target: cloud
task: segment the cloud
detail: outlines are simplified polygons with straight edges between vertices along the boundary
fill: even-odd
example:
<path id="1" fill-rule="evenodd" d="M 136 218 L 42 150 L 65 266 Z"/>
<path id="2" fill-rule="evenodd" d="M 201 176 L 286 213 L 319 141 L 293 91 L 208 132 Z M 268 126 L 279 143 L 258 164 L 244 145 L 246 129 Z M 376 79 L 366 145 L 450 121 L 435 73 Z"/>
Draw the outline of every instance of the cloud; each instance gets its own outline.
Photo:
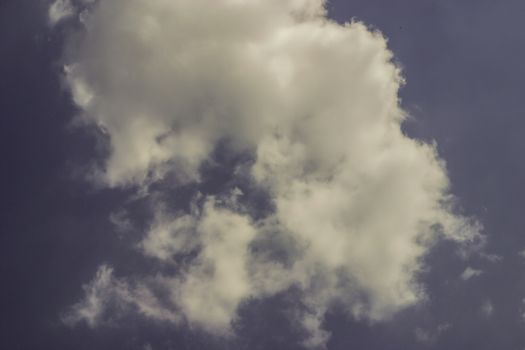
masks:
<path id="1" fill-rule="evenodd" d="M 453 325 L 449 323 L 444 323 L 439 325 L 438 325 L 436 329 L 430 330 L 426 330 L 422 328 L 416 328 L 414 332 L 415 337 L 418 342 L 428 345 L 434 344 L 442 335 L 444 333 L 449 330 Z"/>
<path id="2" fill-rule="evenodd" d="M 480 276 L 483 272 L 482 270 L 472 269 L 474 268 L 468 267 L 463 271 L 463 272 L 461 275 L 461 279 L 465 281 L 470 279 L 474 277 Z"/>
<path id="3" fill-rule="evenodd" d="M 67 323 L 72 325 L 82 320 L 83 320 L 90 326 L 95 326 L 98 322 L 113 291 L 118 289 L 113 284 L 113 270 L 106 266 L 101 266 L 97 272 L 95 279 L 89 284 L 84 286 L 85 297 L 84 300 L 74 305 L 69 313 L 64 316 L 64 321 Z"/>
<path id="4" fill-rule="evenodd" d="M 129 232 L 133 230 L 133 224 L 129 217 L 128 213 L 127 213 L 123 210 L 119 210 L 114 212 L 110 213 L 109 218 L 109 220 L 113 225 L 118 234 L 122 234 L 121 235 Z"/>
<path id="5" fill-rule="evenodd" d="M 114 279 L 108 267 L 86 289 L 86 300 L 72 309 L 94 325 L 109 294 L 151 317 L 183 322 L 216 334 L 231 334 L 239 307 L 255 298 L 262 298 L 296 287 L 305 309 L 298 313 L 299 321 L 310 334 L 304 345 L 321 348 L 330 335 L 322 327 L 325 313 L 335 305 L 342 305 L 351 317 L 380 321 L 424 298 L 424 288 L 417 281 L 423 257 L 439 236 L 467 244 L 479 240 L 479 224 L 455 213 L 444 161 L 439 158 L 434 145 L 408 138 L 400 129 L 405 115 L 399 104 L 398 90 L 404 81 L 382 34 L 356 22 L 341 25 L 327 19 L 322 0 L 151 0 L 110 0 L 97 2 L 83 18 L 83 31 L 72 34 L 66 57 L 65 79 L 79 111 L 79 122 L 96 125 L 109 146 L 103 167 L 93 170 L 99 186 L 137 189 L 150 200 L 154 217 L 139 246 L 146 257 L 177 268 L 178 274 L 147 276 L 134 286 L 122 279 Z M 216 189 L 217 196 L 198 195 L 199 186 L 206 181 L 205 166 L 212 166 L 217 152 L 238 158 L 229 183 Z M 195 188 L 194 199 L 188 210 L 174 210 L 169 192 L 153 195 L 149 188 L 155 183 L 174 188 Z M 269 197 L 268 204 L 255 203 L 250 191 L 256 189 Z M 156 287 L 169 291 L 169 297 L 160 300 L 153 291 Z M 159 305 L 170 305 L 169 312 L 161 313 Z M 230 185 L 237 182 L 236 192 Z"/>
<path id="6" fill-rule="evenodd" d="M 487 300 L 482 304 L 481 308 L 481 312 L 486 316 L 489 317 L 493 315 L 494 311 L 494 307 L 493 303 L 489 300 Z"/>
<path id="7" fill-rule="evenodd" d="M 225 209 L 217 208 L 213 201 L 208 201 L 204 206 L 204 212 L 195 230 L 200 236 L 200 243 L 202 247 L 198 257 L 184 275 L 182 281 L 176 280 L 173 284 L 174 298 L 176 303 L 190 322 L 196 324 L 213 333 L 221 333 L 228 331 L 240 303 L 256 293 L 253 288 L 247 266 L 248 252 L 248 246 L 255 236 L 256 232 L 249 219 Z"/>
<path id="8" fill-rule="evenodd" d="M 499 255 L 495 254 L 492 254 L 484 252 L 480 252 L 480 257 L 486 260 L 491 263 L 498 263 L 502 261 L 503 259 L 503 257 Z"/>
<path id="9" fill-rule="evenodd" d="M 56 0 L 50 5 L 48 12 L 48 17 L 50 25 L 55 25 L 61 21 L 74 15 L 75 9 L 70 0 Z"/>
<path id="10" fill-rule="evenodd" d="M 173 322 L 179 322 L 178 315 L 160 302 L 151 290 L 152 283 L 147 287 L 141 284 L 133 286 L 126 281 L 115 277 L 113 268 L 106 265 L 101 265 L 97 271 L 96 275 L 92 281 L 83 287 L 85 294 L 84 299 L 72 306 L 68 312 L 63 315 L 63 321 L 68 325 L 73 326 L 81 322 L 85 322 L 89 327 L 96 327 L 102 324 L 109 324 L 122 315 L 134 311 L 138 312 L 146 317 Z"/>

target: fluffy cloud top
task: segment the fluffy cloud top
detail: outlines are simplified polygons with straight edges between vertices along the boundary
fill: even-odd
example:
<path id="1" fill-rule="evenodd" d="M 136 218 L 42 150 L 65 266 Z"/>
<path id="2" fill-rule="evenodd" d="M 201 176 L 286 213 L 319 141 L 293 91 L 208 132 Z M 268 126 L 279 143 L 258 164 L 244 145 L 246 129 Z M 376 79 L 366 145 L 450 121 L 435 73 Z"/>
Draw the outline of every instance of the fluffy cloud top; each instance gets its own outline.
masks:
<path id="1" fill-rule="evenodd" d="M 82 17 L 84 29 L 72 37 L 66 60 L 65 77 L 83 122 L 98 126 L 111 145 L 104 166 L 96 170 L 96 181 L 110 187 L 144 188 L 158 181 L 169 181 L 172 186 L 201 182 L 203 169 L 221 144 L 223 153 L 252 155 L 240 163 L 233 176 L 248 179 L 250 186 L 266 192 L 271 199 L 272 212 L 261 218 L 248 211 L 242 188 L 233 194 L 197 199 L 189 212 L 171 212 L 159 197 L 151 198 L 156 214 L 140 245 L 145 256 L 179 267 L 177 275 L 157 275 L 145 278 L 140 287 L 106 282 L 109 271 L 103 270 L 87 290 L 87 301 L 76 306 L 78 316 L 93 324 L 100 311 L 100 290 L 111 289 L 124 303 L 142 308 L 147 316 L 185 322 L 217 334 L 229 334 L 239 306 L 253 298 L 260 298 L 295 287 L 300 289 L 306 311 L 300 313 L 300 321 L 312 335 L 305 343 L 313 347 L 322 346 L 329 335 L 320 328 L 324 314 L 335 304 L 343 305 L 351 316 L 379 321 L 425 297 L 416 277 L 421 268 L 421 259 L 438 234 L 466 243 L 478 237 L 478 225 L 452 213 L 453 202 L 443 161 L 439 159 L 434 146 L 410 139 L 400 129 L 405 115 L 399 104 L 398 91 L 403 80 L 382 35 L 357 22 L 340 25 L 326 19 L 322 0 L 107 0 L 96 3 Z M 160 286 L 169 292 L 169 298 L 156 299 L 150 290 Z M 156 304 L 166 305 L 165 313 L 158 315 Z M 225 193 L 232 189 L 226 187 L 216 192 Z"/>
<path id="2" fill-rule="evenodd" d="M 70 0 L 56 0 L 49 8 L 48 12 L 48 16 L 50 24 L 54 25 L 66 18 L 70 17 L 75 14 L 75 9 L 72 4 Z"/>

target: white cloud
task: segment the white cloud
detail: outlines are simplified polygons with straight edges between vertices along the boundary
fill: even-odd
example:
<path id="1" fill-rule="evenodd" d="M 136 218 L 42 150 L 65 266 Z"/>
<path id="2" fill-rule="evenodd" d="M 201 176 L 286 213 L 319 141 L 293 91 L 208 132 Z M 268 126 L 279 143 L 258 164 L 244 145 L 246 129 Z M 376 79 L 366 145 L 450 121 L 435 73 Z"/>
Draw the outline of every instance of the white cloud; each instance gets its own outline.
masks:
<path id="1" fill-rule="evenodd" d="M 202 248 L 197 257 L 183 274 L 177 277 L 153 276 L 133 285 L 122 279 L 115 278 L 112 267 L 101 266 L 92 282 L 84 286 L 85 298 L 80 302 L 74 305 L 64 318 L 67 323 L 72 324 L 82 321 L 93 327 L 105 322 L 104 313 L 109 305 L 116 302 L 119 312 L 129 312 L 134 308 L 147 317 L 180 323 L 182 316 L 191 325 L 196 325 L 218 335 L 225 335 L 231 332 L 230 328 L 239 304 L 256 293 L 248 271 L 249 244 L 254 238 L 256 231 L 247 217 L 236 214 L 227 209 L 218 207 L 213 199 L 209 199 L 204 206 L 198 222 L 186 216 L 177 218 L 166 227 L 161 228 L 154 226 L 142 246 L 146 254 L 162 260 L 168 260 L 178 254 L 184 254 L 189 249 L 186 245 L 179 246 L 176 235 L 194 234 Z M 168 300 L 159 300 L 153 292 L 154 286 L 172 292 Z M 169 305 L 176 305 L 180 312 L 170 309 Z"/>
<path id="2" fill-rule="evenodd" d="M 72 326 L 82 321 L 87 323 L 91 327 L 95 327 L 101 324 L 110 323 L 121 314 L 135 310 L 147 317 L 173 322 L 180 322 L 180 316 L 162 304 L 152 292 L 150 286 L 147 287 L 141 284 L 132 286 L 126 281 L 115 277 L 113 268 L 103 264 L 98 270 L 94 279 L 83 287 L 85 294 L 85 298 L 70 308 L 70 309 L 63 317 L 64 322 Z M 108 308 L 115 314 L 107 315 Z"/>
<path id="3" fill-rule="evenodd" d="M 461 279 L 465 281 L 470 279 L 474 277 L 480 276 L 483 272 L 482 270 L 478 270 L 470 267 L 467 267 L 463 272 L 461 275 Z"/>
<path id="4" fill-rule="evenodd" d="M 96 325 L 102 314 L 110 296 L 109 295 L 113 289 L 112 278 L 113 270 L 106 266 L 101 266 L 97 272 L 95 279 L 89 284 L 84 286 L 85 297 L 84 300 L 78 303 L 73 306 L 71 312 L 64 316 L 64 320 L 70 324 L 74 324 L 82 320 L 86 321 L 92 327 Z"/>
<path id="5" fill-rule="evenodd" d="M 351 316 L 379 321 L 424 298 L 424 289 L 416 282 L 422 259 L 440 232 L 443 237 L 468 244 L 479 237 L 479 225 L 453 213 L 454 199 L 448 192 L 449 184 L 444 164 L 433 146 L 406 137 L 401 130 L 404 114 L 399 105 L 398 89 L 404 82 L 382 35 L 357 22 L 341 25 L 325 19 L 322 0 L 151 0 L 110 0 L 99 2 L 84 19 L 85 31 L 72 42 L 65 75 L 82 121 L 95 124 L 110 138 L 110 153 L 103 168 L 98 170 L 98 181 L 110 187 L 143 187 L 161 179 L 175 185 L 201 181 L 201 166 L 208 161 L 219 143 L 226 141 L 226 152 L 253 154 L 249 172 L 241 174 L 269 194 L 276 211 L 262 219 L 251 218 L 240 199 L 244 190 L 232 195 L 199 199 L 190 212 L 171 212 L 163 202 L 153 197 L 155 217 L 140 246 L 145 255 L 173 265 L 180 256 L 190 257 L 179 276 L 155 276 L 154 280 L 172 291 L 170 301 L 181 313 L 168 316 L 218 334 L 229 334 L 239 306 L 253 298 L 261 298 L 294 286 L 301 289 L 306 310 L 299 320 L 312 337 L 304 342 L 312 347 L 323 346 L 329 335 L 321 327 L 324 314 L 335 303 L 343 305 Z M 147 309 L 135 286 L 117 293 L 129 303 L 142 307 L 143 313 L 156 317 L 156 307 Z M 75 306 L 78 314 L 92 315 L 96 306 Z M 151 288 L 146 280 L 141 287 L 144 292 Z"/>
<path id="6" fill-rule="evenodd" d="M 70 0 L 56 0 L 50 5 L 48 12 L 48 18 L 51 25 L 54 25 L 61 21 L 74 15 L 75 14 L 75 10 Z"/>
<path id="7" fill-rule="evenodd" d="M 323 314 L 307 314 L 302 317 L 301 322 L 305 330 L 309 333 L 309 337 L 303 342 L 303 345 L 309 348 L 320 348 L 324 347 L 330 337 L 330 333 L 322 328 L 322 322 L 324 318 Z"/>
<path id="8" fill-rule="evenodd" d="M 205 203 L 204 213 L 196 229 L 201 237 L 202 250 L 194 263 L 185 274 L 182 282 L 176 284 L 177 288 L 173 288 L 175 300 L 189 321 L 203 327 L 210 332 L 219 333 L 229 330 L 239 304 L 250 296 L 255 294 L 250 279 L 247 263 L 249 251 L 248 246 L 255 236 L 256 232 L 248 218 L 238 215 L 226 209 L 218 209 L 212 201 Z"/>
<path id="9" fill-rule="evenodd" d="M 148 234 L 142 242 L 141 246 L 145 254 L 163 260 L 168 260 L 178 253 L 182 253 L 187 252 L 195 248 L 198 242 L 194 234 L 197 223 L 194 217 L 190 215 L 183 215 L 173 218 L 163 211 L 159 211 L 156 215 L 156 219 L 151 228 Z"/>

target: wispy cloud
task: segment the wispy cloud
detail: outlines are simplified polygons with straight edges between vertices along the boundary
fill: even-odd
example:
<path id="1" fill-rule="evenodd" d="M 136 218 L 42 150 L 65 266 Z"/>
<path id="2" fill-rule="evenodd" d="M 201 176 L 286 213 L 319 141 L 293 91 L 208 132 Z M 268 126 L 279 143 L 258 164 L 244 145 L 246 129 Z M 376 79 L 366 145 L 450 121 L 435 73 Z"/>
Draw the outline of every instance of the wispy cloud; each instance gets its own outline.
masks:
<path id="1" fill-rule="evenodd" d="M 481 307 L 481 311 L 485 316 L 489 317 L 493 315 L 495 309 L 493 303 L 489 300 L 485 300 L 487 301 L 484 301 Z"/>

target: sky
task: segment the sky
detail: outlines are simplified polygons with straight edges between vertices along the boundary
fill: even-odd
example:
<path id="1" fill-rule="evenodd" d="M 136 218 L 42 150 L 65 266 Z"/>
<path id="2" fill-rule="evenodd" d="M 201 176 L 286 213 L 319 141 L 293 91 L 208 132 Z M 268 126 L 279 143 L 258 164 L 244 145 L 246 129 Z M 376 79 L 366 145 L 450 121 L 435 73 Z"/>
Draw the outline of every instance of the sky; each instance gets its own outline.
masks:
<path id="1" fill-rule="evenodd" d="M 0 265 L 3 273 L 0 294 L 2 349 L 170 350 L 199 349 L 393 349 L 525 349 L 525 239 L 521 231 L 525 169 L 521 154 L 525 124 L 521 119 L 525 53 L 525 40 L 520 29 L 525 3 L 515 0 L 216 0 L 4 0 L 0 2 L 0 92 L 3 212 L 0 222 Z"/>

